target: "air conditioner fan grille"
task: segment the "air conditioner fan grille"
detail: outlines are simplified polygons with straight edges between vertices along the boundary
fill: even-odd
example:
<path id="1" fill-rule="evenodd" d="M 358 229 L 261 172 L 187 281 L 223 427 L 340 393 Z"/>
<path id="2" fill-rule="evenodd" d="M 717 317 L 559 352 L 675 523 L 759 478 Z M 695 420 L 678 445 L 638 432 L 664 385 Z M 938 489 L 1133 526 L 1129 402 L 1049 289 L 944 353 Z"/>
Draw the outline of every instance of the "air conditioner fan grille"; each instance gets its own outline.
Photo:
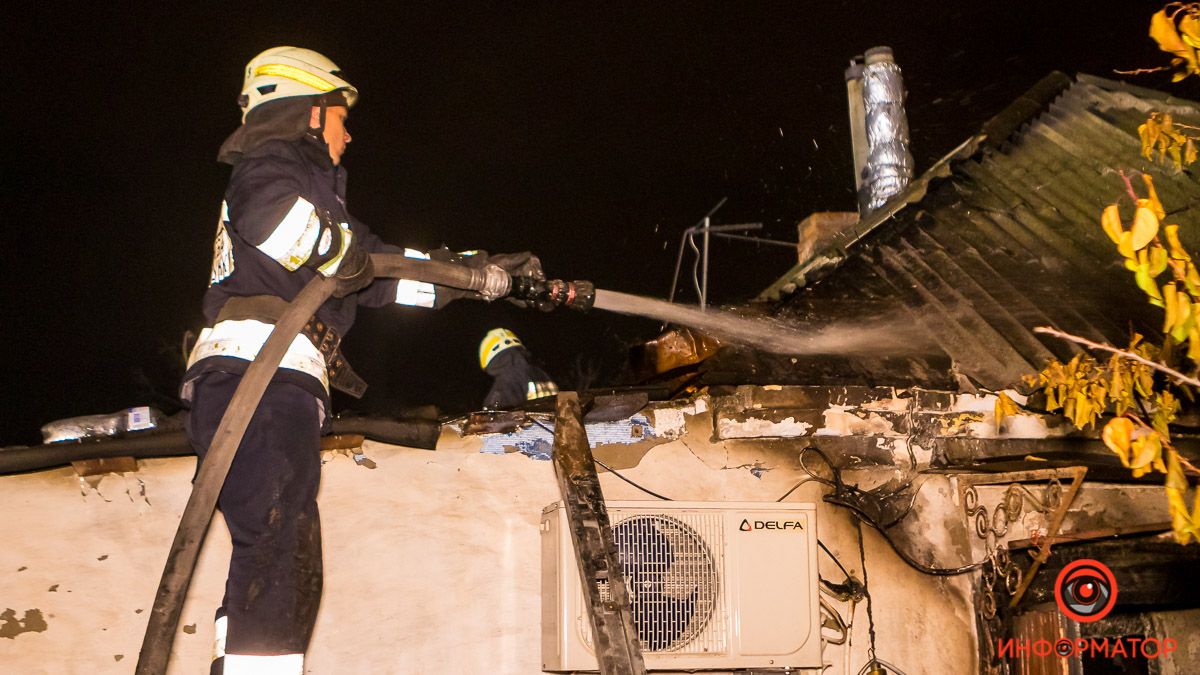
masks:
<path id="1" fill-rule="evenodd" d="M 647 652 L 666 652 L 682 650 L 697 640 L 718 609 L 719 583 L 718 565 L 708 545 L 693 527 L 677 518 L 657 514 L 631 516 L 616 523 L 612 529 L 630 598 L 633 618 L 643 650 Z M 688 651 L 709 652 L 718 645 L 694 645 Z M 601 595 L 606 600 L 610 598 L 607 582 L 601 582 Z"/>

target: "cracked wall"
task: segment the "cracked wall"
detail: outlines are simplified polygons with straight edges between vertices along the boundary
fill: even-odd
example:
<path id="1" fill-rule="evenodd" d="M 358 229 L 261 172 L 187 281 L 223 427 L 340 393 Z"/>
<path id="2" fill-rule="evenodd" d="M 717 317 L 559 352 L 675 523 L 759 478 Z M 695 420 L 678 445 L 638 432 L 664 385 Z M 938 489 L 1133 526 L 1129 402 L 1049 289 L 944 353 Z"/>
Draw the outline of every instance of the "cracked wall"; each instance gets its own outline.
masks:
<path id="1" fill-rule="evenodd" d="M 325 593 L 308 664 L 312 672 L 491 672 L 520 675 L 540 672 L 540 566 L 538 520 L 543 507 L 559 499 L 551 463 L 521 451 L 512 436 L 465 436 L 446 429 L 435 453 L 367 442 L 359 451 L 327 453 L 320 498 L 325 542 Z M 135 661 L 154 591 L 195 470 L 192 458 L 142 460 L 137 472 L 79 479 L 70 468 L 0 477 L 1 571 L 5 579 L 0 621 L 0 661 L 18 672 L 39 672 L 52 663 L 56 672 L 126 673 Z M 931 453 L 904 432 L 922 410 L 948 416 L 989 415 L 982 401 L 924 401 L 919 409 L 905 395 L 855 399 L 852 394 L 823 406 L 805 436 L 786 435 L 793 427 L 772 426 L 781 436 L 765 438 L 722 437 L 719 420 L 733 410 L 720 400 L 656 406 L 595 436 L 595 456 L 630 479 L 672 499 L 718 501 L 793 501 L 817 503 L 819 537 L 853 574 L 862 578 L 858 531 L 846 510 L 821 502 L 827 487 L 804 480 L 799 451 L 815 440 L 825 444 L 838 437 L 814 435 L 828 410 L 857 417 L 846 428 L 858 429 L 888 461 L 886 467 L 847 456 L 846 480 L 869 486 L 903 479 L 913 461 L 927 466 Z M 913 674 L 975 671 L 976 641 L 972 583 L 969 577 L 931 577 L 906 566 L 877 532 L 865 527 L 863 535 L 879 655 Z M 944 476 L 925 477 L 915 501 L 923 520 L 901 525 L 913 556 L 942 565 L 963 564 L 978 555 L 954 483 Z M 206 543 L 180 624 L 170 673 L 194 672 L 206 666 L 211 650 L 212 612 L 219 602 L 229 550 L 228 535 L 218 517 Z M 863 665 L 868 639 L 866 607 L 834 604 L 852 626 L 849 645 L 826 647 L 825 659 L 837 673 Z M 765 388 L 742 396 L 753 418 L 800 424 L 789 390 Z M 1081 526 L 1102 521 L 1105 508 L 1131 512 L 1143 506 L 1142 497 L 1131 491 L 1117 501 L 1093 499 L 1087 490 L 1068 519 Z M 604 470 L 599 477 L 608 499 L 651 499 Z M 823 554 L 818 561 L 822 577 L 841 582 L 838 568 Z M 1036 529 L 1037 519 L 1031 515 L 1014 525 L 1011 537 Z M 1001 498 L 993 488 L 981 488 L 982 502 L 991 505 Z"/>

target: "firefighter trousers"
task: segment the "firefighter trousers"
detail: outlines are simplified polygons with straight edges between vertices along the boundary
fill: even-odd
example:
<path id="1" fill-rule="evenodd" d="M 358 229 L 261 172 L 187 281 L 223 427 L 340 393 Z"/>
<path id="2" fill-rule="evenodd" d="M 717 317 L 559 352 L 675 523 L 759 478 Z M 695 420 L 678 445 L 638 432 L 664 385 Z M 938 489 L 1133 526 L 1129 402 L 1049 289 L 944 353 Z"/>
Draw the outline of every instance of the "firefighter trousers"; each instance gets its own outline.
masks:
<path id="1" fill-rule="evenodd" d="M 234 654 L 266 667 L 263 656 L 300 664 L 312 633 L 321 596 L 323 574 L 319 517 L 316 499 L 320 480 L 321 401 L 295 384 L 272 382 L 267 388 L 238 449 L 217 502 L 230 531 L 233 547 L 223 605 L 218 612 L 217 641 L 213 673 L 233 673 Z M 211 371 L 195 382 L 187 431 L 201 462 L 242 376 Z"/>

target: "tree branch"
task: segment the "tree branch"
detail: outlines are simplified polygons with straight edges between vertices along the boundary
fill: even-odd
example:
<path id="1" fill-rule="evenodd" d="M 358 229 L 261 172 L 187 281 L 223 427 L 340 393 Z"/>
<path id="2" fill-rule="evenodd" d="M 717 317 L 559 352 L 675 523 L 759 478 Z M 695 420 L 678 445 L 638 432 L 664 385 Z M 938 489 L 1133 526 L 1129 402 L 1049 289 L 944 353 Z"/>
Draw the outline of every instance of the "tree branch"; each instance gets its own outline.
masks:
<path id="1" fill-rule="evenodd" d="M 1131 352 L 1091 341 L 1087 339 L 1067 333 L 1048 327 L 1034 327 L 1033 332 L 1046 334 L 1083 345 L 1089 348 L 1113 353 L 1128 359 L 1142 363 L 1154 369 L 1164 373 L 1182 383 L 1200 388 L 1200 380 L 1182 373 L 1157 362 L 1150 360 Z"/>
<path id="2" fill-rule="evenodd" d="M 1200 476 L 1200 468 L 1198 468 L 1185 458 L 1180 455 L 1176 449 L 1176 455 L 1177 459 L 1184 470 L 1189 471 L 1194 475 Z"/>
<path id="3" fill-rule="evenodd" d="M 1114 70 L 1111 72 L 1121 75 L 1136 75 L 1147 74 L 1171 70 L 1173 66 L 1160 66 L 1162 67 L 1142 68 L 1131 70 Z"/>

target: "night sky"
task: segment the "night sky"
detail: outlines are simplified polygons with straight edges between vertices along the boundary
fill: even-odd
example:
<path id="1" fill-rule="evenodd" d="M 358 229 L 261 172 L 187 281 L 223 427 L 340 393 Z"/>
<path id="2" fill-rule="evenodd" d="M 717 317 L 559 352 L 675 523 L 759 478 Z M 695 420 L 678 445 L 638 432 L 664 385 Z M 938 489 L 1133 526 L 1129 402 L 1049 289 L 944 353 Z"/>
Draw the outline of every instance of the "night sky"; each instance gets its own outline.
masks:
<path id="1" fill-rule="evenodd" d="M 200 300 L 208 278 L 213 233 L 229 168 L 215 162 L 217 147 L 240 122 L 236 101 L 245 62 L 265 48 L 287 43 L 321 51 L 337 62 L 362 94 L 349 123 L 349 209 L 390 243 L 414 247 L 535 251 L 552 277 L 593 279 L 599 287 L 665 298 L 670 286 L 679 235 L 723 197 L 729 197 L 716 222 L 762 221 L 766 238 L 795 241 L 795 224 L 813 210 L 853 210 L 855 202 L 843 72 L 850 58 L 875 45 L 890 45 L 904 71 L 917 171 L 923 171 L 1052 69 L 1114 77 L 1112 70 L 1161 65 L 1167 61 L 1145 34 L 1155 3 L 885 3 L 795 1 L 786 3 L 430 3 L 427 10 L 371 3 L 266 6 L 255 3 L 182 3 L 159 15 L 103 4 L 88 10 L 35 10 L 5 20 L 5 173 L 4 393 L 0 445 L 39 442 L 39 426 L 54 419 L 149 404 L 170 410 L 181 370 L 181 336 L 202 326 Z M 489 385 L 477 364 L 477 341 L 496 324 L 512 327 L 564 387 L 609 383 L 619 376 L 627 344 L 658 333 L 656 323 L 602 313 L 531 315 L 504 303 L 461 302 L 439 312 L 397 308 L 364 311 L 344 345 L 349 359 L 372 386 L 363 401 L 335 398 L 338 407 L 385 413 L 428 402 L 455 413 L 476 407 Z M 795 262 L 793 251 L 779 247 L 720 241 L 714 245 L 710 289 L 715 302 L 741 301 L 763 289 Z M 1165 75 L 1134 79 L 1146 87 L 1169 88 Z M 1197 99 L 1196 85 L 1186 81 L 1172 91 Z"/>

